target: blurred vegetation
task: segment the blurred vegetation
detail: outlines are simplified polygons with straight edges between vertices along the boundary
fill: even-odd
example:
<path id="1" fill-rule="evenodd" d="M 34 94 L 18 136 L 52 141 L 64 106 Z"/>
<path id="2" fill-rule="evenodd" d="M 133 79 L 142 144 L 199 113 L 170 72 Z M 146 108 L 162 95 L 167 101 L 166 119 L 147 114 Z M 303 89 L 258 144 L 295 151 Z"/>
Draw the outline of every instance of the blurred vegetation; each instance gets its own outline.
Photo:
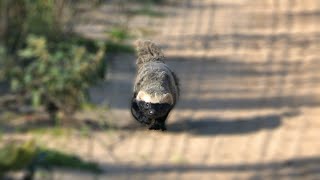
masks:
<path id="1" fill-rule="evenodd" d="M 109 39 L 110 40 L 106 42 L 107 52 L 117 53 L 122 52 L 130 53 L 134 53 L 134 49 L 132 46 L 128 45 L 125 44 L 124 41 L 129 39 L 133 37 L 130 33 L 128 29 L 125 27 L 121 27 L 121 26 L 119 27 L 114 27 L 107 31 L 106 34 Z"/>
<path id="2" fill-rule="evenodd" d="M 145 4 L 161 4 L 166 3 L 164 2 L 168 0 L 133 0 L 133 1 Z"/>
<path id="3" fill-rule="evenodd" d="M 97 0 L 93 1 L 67 0 L 0 0 L 0 64 L 0 80 L 8 82 L 13 93 L 17 104 L 29 104 L 36 108 L 41 108 L 46 110 L 50 114 L 52 119 L 56 120 L 57 114 L 61 113 L 63 118 L 69 118 L 88 101 L 88 95 L 87 94 L 89 87 L 102 80 L 103 80 L 107 64 L 104 58 L 105 53 L 118 52 L 134 52 L 131 46 L 122 44 L 123 40 L 129 37 L 127 32 L 116 29 L 112 29 L 110 32 L 112 38 L 105 42 L 99 42 L 92 40 L 83 38 L 78 35 L 73 33 L 73 25 L 79 12 L 75 4 L 83 2 L 87 3 L 94 7 L 101 1 Z"/>
<path id="4" fill-rule="evenodd" d="M 59 151 L 37 146 L 34 141 L 29 141 L 21 143 L 10 143 L 6 144 L 0 148 L 0 178 L 4 176 L 7 172 L 14 171 L 27 171 L 26 176 L 31 176 L 29 177 L 31 180 L 36 169 L 41 168 L 49 170 L 56 167 L 63 168 L 82 170 L 96 173 L 100 173 L 102 171 L 98 164 L 84 161 L 80 158 L 76 156 L 64 153 Z"/>
<path id="5" fill-rule="evenodd" d="M 72 43 L 64 42 L 52 45 L 48 44 L 46 39 L 42 37 L 32 36 L 27 36 L 27 46 L 18 52 L 18 56 L 22 61 L 22 62 L 31 60 L 24 63 L 29 65 L 21 68 L 16 67 L 16 71 L 21 73 L 12 74 L 11 89 L 18 92 L 22 92 L 24 91 L 31 92 L 30 97 L 32 103 L 36 108 L 41 104 L 46 104 L 48 112 L 53 113 L 57 110 L 61 110 L 63 114 L 68 116 L 73 114 L 85 101 L 88 88 L 99 80 L 103 79 L 104 75 L 105 64 L 103 59 L 104 53 L 104 46 L 101 44 L 96 53 L 91 53 L 86 47 Z M 49 46 L 56 46 L 52 51 Z"/>
<path id="6" fill-rule="evenodd" d="M 126 28 L 120 27 L 114 27 L 114 29 L 113 27 L 109 33 L 109 37 L 114 41 L 117 42 L 121 42 L 130 37 L 131 37 L 131 36 Z"/>
<path id="7" fill-rule="evenodd" d="M 26 132 L 31 133 L 37 135 L 42 135 L 46 134 L 47 135 L 51 135 L 55 137 L 65 136 L 69 136 L 70 132 L 71 134 L 72 129 L 68 127 L 65 127 L 58 126 L 54 127 L 41 127 L 32 129 Z"/>
<path id="8" fill-rule="evenodd" d="M 164 13 L 159 11 L 153 10 L 151 5 L 144 5 L 144 6 L 138 9 L 130 9 L 126 12 L 129 14 L 134 16 L 137 15 L 143 15 L 153 17 L 164 17 L 165 15 Z"/>
<path id="9" fill-rule="evenodd" d="M 109 29 L 107 35 L 108 40 L 102 41 L 88 39 L 74 33 L 74 26 L 80 13 L 83 13 L 83 7 L 78 8 L 79 3 L 84 3 L 91 8 L 95 8 L 103 1 L 99 0 L 88 1 L 80 0 L 0 0 L 0 102 L 1 124 L 7 124 L 7 120 L 13 123 L 14 119 L 26 121 L 22 123 L 14 123 L 12 127 L 23 130 L 19 125 L 32 124 L 30 119 L 32 115 L 25 113 L 30 118 L 13 118 L 6 115 L 4 110 L 9 103 L 11 110 L 14 103 L 14 114 L 31 108 L 32 112 L 45 111 L 57 125 L 62 120 L 73 119 L 74 112 L 88 106 L 88 92 L 89 88 L 104 79 L 106 67 L 106 54 L 118 53 L 122 52 L 133 53 L 135 49 L 126 44 L 132 36 L 126 26 L 116 27 Z M 37 146 L 34 142 L 18 143 L 14 142 L 7 144 L 0 139 L 0 179 L 7 171 L 27 170 L 30 175 L 38 168 L 50 169 L 56 167 L 79 169 L 94 172 L 100 172 L 99 165 L 90 162 L 86 162 L 75 156 L 58 151 Z M 67 133 L 67 129 L 54 126 L 50 124 L 51 132 L 56 136 Z M 87 136 L 91 129 L 81 125 L 80 131 L 82 136 Z M 9 91 L 2 91 L 2 85 L 9 86 Z M 45 128 L 37 132 L 41 134 L 44 130 L 47 134 L 50 128 Z M 3 126 L 3 129 L 7 128 L 11 126 Z M 99 128 L 104 126 L 98 124 Z"/>
<path id="10" fill-rule="evenodd" d="M 32 160 L 36 153 L 36 149 L 33 143 L 29 142 L 31 143 L 27 143 L 20 145 L 14 144 L 10 144 L 6 145 L 0 149 L 0 172 L 2 173 L 6 172 L 10 170 L 16 170 L 24 168 L 29 164 L 30 164 Z"/>
<path id="11" fill-rule="evenodd" d="M 134 53 L 135 51 L 134 47 L 130 45 L 122 43 L 120 43 L 113 41 L 108 41 L 105 43 L 107 48 L 106 51 L 106 53 Z"/>

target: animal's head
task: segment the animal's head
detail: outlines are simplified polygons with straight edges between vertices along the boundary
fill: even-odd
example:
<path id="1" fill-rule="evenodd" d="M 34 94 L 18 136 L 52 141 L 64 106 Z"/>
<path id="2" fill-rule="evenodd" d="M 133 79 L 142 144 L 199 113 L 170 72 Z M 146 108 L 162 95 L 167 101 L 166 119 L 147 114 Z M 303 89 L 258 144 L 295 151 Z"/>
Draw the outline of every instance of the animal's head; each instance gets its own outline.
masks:
<path id="1" fill-rule="evenodd" d="M 138 106 L 142 113 L 149 118 L 156 118 L 165 116 L 172 108 L 174 103 L 172 95 L 168 93 L 160 95 L 161 94 L 150 94 L 144 91 L 140 91 L 137 95 L 136 99 L 137 101 Z"/>

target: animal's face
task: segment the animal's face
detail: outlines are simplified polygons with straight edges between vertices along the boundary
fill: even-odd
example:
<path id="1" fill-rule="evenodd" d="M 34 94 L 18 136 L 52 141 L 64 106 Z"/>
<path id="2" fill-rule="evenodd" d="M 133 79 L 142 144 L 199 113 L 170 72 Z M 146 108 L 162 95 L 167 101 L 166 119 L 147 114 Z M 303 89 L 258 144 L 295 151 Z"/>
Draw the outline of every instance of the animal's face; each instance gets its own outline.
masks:
<path id="1" fill-rule="evenodd" d="M 172 106 L 173 105 L 171 105 L 167 103 L 153 103 L 141 101 L 137 101 L 138 106 L 142 113 L 147 117 L 152 119 L 162 117 L 166 115 L 170 110 Z"/>
<path id="2" fill-rule="evenodd" d="M 173 100 L 172 95 L 167 93 L 168 94 L 150 94 L 144 91 L 140 91 L 137 95 L 136 99 L 137 101 L 138 106 L 140 110 L 146 117 L 151 118 L 156 118 L 165 116 L 172 108 Z"/>

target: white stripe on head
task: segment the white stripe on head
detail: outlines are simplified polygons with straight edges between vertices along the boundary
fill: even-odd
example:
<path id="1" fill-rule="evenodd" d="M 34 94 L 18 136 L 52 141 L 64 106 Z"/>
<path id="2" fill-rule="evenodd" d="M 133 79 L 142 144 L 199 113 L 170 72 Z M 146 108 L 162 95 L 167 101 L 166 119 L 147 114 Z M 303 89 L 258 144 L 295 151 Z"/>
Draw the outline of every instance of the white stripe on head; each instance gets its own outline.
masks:
<path id="1" fill-rule="evenodd" d="M 167 103 L 172 105 L 173 103 L 173 98 L 171 94 L 167 93 L 163 95 L 159 95 L 157 94 L 153 95 L 146 93 L 148 92 L 143 91 L 139 91 L 136 98 L 138 101 L 142 101 L 152 103 Z"/>

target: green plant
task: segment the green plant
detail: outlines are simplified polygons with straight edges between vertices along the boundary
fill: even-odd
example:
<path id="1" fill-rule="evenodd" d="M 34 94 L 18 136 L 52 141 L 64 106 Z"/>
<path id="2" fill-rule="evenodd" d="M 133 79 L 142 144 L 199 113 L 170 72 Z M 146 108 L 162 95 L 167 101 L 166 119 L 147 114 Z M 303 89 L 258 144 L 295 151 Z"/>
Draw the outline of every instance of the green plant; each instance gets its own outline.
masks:
<path id="1" fill-rule="evenodd" d="M 115 28 L 110 31 L 111 39 L 104 44 L 91 40 L 86 39 L 71 33 L 73 22 L 78 12 L 74 0 L 0 0 L 0 65 L 0 80 L 10 82 L 12 92 L 16 98 L 15 102 L 21 103 L 31 104 L 35 107 L 44 107 L 50 115 L 52 119 L 58 119 L 57 114 L 68 118 L 87 101 L 87 91 L 90 86 L 102 79 L 105 73 L 106 63 L 103 58 L 105 51 L 114 53 L 123 52 L 134 52 L 133 47 L 122 42 L 131 37 L 129 32 L 123 29 Z M 91 4 L 97 4 L 100 0 L 90 1 Z"/>
<path id="2" fill-rule="evenodd" d="M 72 131 L 73 130 L 69 127 L 56 126 L 54 127 L 45 127 L 32 129 L 27 132 L 35 135 L 39 135 L 41 136 L 45 134 L 52 135 L 54 137 L 64 137 L 69 136 Z"/>
<path id="3" fill-rule="evenodd" d="M 49 36 L 55 34 L 60 33 L 61 25 L 61 19 L 59 16 L 62 14 L 56 11 L 59 1 L 49 0 L 41 1 L 43 0 L 0 0 L 1 7 L 0 8 L 0 12 L 2 16 L 0 20 L 1 34 L 0 38 L 3 39 L 4 44 L 10 54 L 14 54 L 17 50 L 23 46 L 25 41 L 25 37 L 30 33 Z M 60 11 L 64 8 L 62 8 L 58 11 Z"/>
<path id="4" fill-rule="evenodd" d="M 143 6 L 142 8 L 136 9 L 128 10 L 128 13 L 132 15 L 143 15 L 153 17 L 163 17 L 166 15 L 162 12 L 153 10 L 150 6 Z"/>
<path id="5" fill-rule="evenodd" d="M 77 5 L 84 1 L 88 6 L 88 10 L 91 7 L 97 7 L 97 5 L 101 4 L 100 0 L 87 1 L 81 0 L 7 0 L 0 0 L 0 40 L 7 47 L 8 53 L 13 54 L 21 48 L 24 47 L 26 38 L 29 34 L 33 34 L 47 37 L 50 40 L 62 40 L 73 31 L 73 27 L 77 19 L 80 9 Z"/>
<path id="6" fill-rule="evenodd" d="M 43 37 L 30 35 L 27 39 L 27 47 L 19 51 L 19 57 L 23 66 L 16 66 L 16 73 L 11 75 L 11 87 L 13 91 L 21 93 L 26 92 L 25 95 L 26 99 L 30 99 L 34 107 L 45 106 L 47 111 L 53 116 L 60 110 L 64 116 L 70 117 L 77 109 L 81 108 L 81 104 L 87 101 L 87 91 L 89 87 L 103 78 L 106 64 L 103 58 L 104 56 L 104 44 L 96 44 L 96 52 L 89 52 L 85 46 L 77 45 L 72 42 L 49 43 L 46 38 Z"/>
<path id="7" fill-rule="evenodd" d="M 106 52 L 109 53 L 109 52 L 112 53 L 134 53 L 135 51 L 134 47 L 130 45 L 122 43 L 120 43 L 112 41 L 107 41 L 106 44 L 107 49 Z"/>
<path id="8" fill-rule="evenodd" d="M 13 142 L 3 145 L 0 149 L 0 178 L 4 176 L 6 172 L 10 171 L 21 170 L 27 170 L 29 175 L 33 175 L 34 171 L 38 168 L 44 168 L 48 169 L 56 167 L 63 168 L 84 170 L 96 173 L 98 173 L 102 171 L 97 163 L 83 161 L 80 157 L 65 153 L 59 151 L 37 146 L 34 141 L 28 141 L 23 143 L 16 142 L 14 144 Z"/>
<path id="9" fill-rule="evenodd" d="M 31 163 L 36 154 L 36 149 L 35 145 L 33 141 L 32 141 L 21 144 L 17 144 L 11 143 L 6 145 L 0 149 L 0 177 L 7 171 L 23 169 Z"/>
<path id="10" fill-rule="evenodd" d="M 108 32 L 110 39 L 114 41 L 115 42 L 121 42 L 125 40 L 130 38 L 131 36 L 126 28 L 119 28 L 113 27 L 115 28 L 112 28 L 110 32 Z"/>
<path id="11" fill-rule="evenodd" d="M 99 173 L 102 171 L 98 164 L 91 162 L 87 162 L 83 161 L 80 157 L 54 150 L 43 148 L 39 148 L 37 154 L 38 161 L 36 165 L 38 167 L 44 167 L 49 168 L 53 167 L 66 168 L 83 170 L 92 172 Z"/>
<path id="12" fill-rule="evenodd" d="M 166 0 L 133 0 L 136 2 L 146 4 L 161 4 L 165 3 Z"/>
<path id="13" fill-rule="evenodd" d="M 1 56 L 0 61 L 0 80 L 3 80 L 5 76 L 5 67 L 4 69 L 5 62 L 7 59 L 6 55 L 6 51 L 4 47 L 0 45 L 0 58 Z"/>

